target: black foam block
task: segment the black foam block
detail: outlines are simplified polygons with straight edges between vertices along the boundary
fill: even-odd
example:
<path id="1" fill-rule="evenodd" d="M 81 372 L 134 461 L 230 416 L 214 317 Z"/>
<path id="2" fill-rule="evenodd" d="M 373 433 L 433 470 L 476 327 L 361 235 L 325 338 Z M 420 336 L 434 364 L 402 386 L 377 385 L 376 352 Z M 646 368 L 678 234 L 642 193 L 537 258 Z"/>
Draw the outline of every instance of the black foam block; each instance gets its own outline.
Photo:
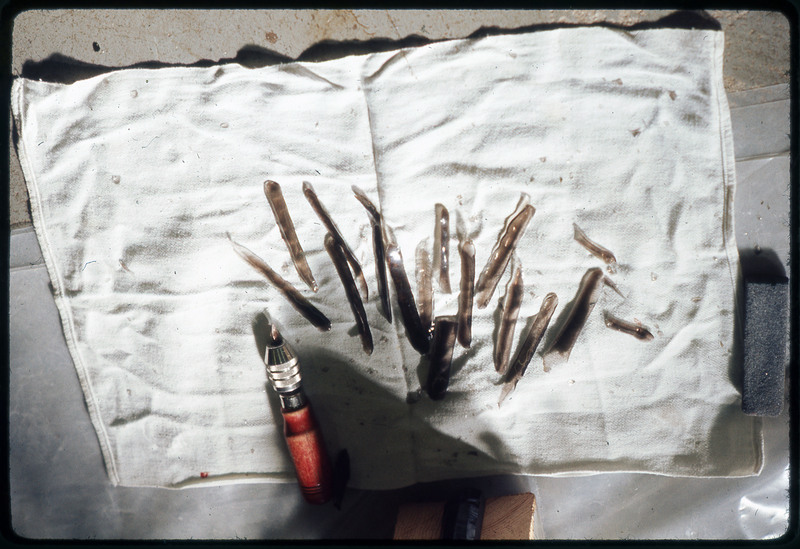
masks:
<path id="1" fill-rule="evenodd" d="M 744 297 L 745 305 L 744 316 L 743 369 L 742 408 L 745 414 L 761 416 L 777 416 L 783 410 L 785 374 L 785 354 L 789 301 L 788 282 L 786 277 L 775 280 L 744 280 Z"/>

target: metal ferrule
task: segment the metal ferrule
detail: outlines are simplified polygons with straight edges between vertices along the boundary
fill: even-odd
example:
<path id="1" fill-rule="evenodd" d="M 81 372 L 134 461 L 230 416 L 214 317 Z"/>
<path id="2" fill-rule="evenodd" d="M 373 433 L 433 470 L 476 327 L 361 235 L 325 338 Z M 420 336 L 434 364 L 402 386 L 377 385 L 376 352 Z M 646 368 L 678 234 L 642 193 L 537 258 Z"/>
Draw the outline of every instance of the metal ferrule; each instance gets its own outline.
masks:
<path id="1" fill-rule="evenodd" d="M 290 393 L 279 393 L 279 397 L 282 410 L 287 411 L 294 411 L 302 408 L 307 404 L 307 399 L 302 389 L 299 389 Z"/>
<path id="2" fill-rule="evenodd" d="M 283 394 L 295 391 L 300 388 L 302 382 L 300 372 L 298 359 L 287 345 L 283 344 L 275 348 L 267 347 L 265 360 L 268 377 L 273 387 L 279 394 Z"/>

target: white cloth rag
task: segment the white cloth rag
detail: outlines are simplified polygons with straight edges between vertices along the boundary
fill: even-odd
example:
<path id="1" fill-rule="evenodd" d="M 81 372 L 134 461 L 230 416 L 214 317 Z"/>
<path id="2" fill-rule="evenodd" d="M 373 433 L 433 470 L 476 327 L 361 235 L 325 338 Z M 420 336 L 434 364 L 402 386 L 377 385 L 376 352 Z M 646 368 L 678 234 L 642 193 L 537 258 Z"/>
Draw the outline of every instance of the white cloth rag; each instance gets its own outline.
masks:
<path id="1" fill-rule="evenodd" d="M 291 63 L 254 69 L 232 64 L 212 67 L 120 70 L 67 85 L 16 79 L 12 96 L 19 153 L 31 200 L 31 209 L 68 343 L 112 482 L 130 486 L 183 486 L 207 483 L 290 480 L 295 476 L 282 435 L 282 420 L 252 333 L 253 318 L 264 310 L 284 328 L 284 335 L 301 359 L 304 382 L 331 453 L 348 448 L 354 488 L 389 489 L 423 481 L 499 473 L 548 475 L 619 471 L 698 476 L 756 475 L 761 465 L 761 423 L 742 414 L 734 360 L 734 293 L 738 262 L 733 230 L 734 159 L 728 109 L 722 81 L 723 33 L 710 30 L 574 28 L 451 41 L 318 63 Z M 524 192 L 537 210 L 516 251 L 526 286 L 513 346 L 549 291 L 560 299 L 551 327 L 515 392 L 499 408 L 500 380 L 493 367 L 492 352 L 501 299 L 511 272 L 508 268 L 487 309 L 474 308 L 473 341 L 468 351 L 456 345 L 448 396 L 439 402 L 418 393 L 427 365 L 406 339 L 393 288 L 394 320 L 389 324 L 380 313 L 369 219 L 350 187 L 357 184 L 379 205 L 400 246 L 415 296 L 415 249 L 424 240 L 432 249 L 436 202 L 450 209 L 451 295 L 436 288 L 435 314 L 455 314 L 460 273 L 456 228 L 459 218 L 476 247 L 476 271 L 481 272 L 506 219 Z M 544 373 L 541 358 L 570 307 L 584 272 L 604 264 L 573 240 L 573 223 L 615 254 L 619 265 L 611 277 L 624 297 L 605 287 L 567 362 Z M 376 347 L 371 356 L 364 354 L 341 283 L 323 246 L 325 230 L 301 192 L 304 180 L 311 182 L 363 266 L 370 292 L 366 308 Z M 291 282 L 333 322 L 330 332 L 319 333 L 231 249 L 228 232 Z M 299 279 L 262 190 L 267 178 L 279 182 L 320 291 L 314 294 Z M 647 343 L 604 326 L 604 313 L 643 323 L 655 336 Z"/>

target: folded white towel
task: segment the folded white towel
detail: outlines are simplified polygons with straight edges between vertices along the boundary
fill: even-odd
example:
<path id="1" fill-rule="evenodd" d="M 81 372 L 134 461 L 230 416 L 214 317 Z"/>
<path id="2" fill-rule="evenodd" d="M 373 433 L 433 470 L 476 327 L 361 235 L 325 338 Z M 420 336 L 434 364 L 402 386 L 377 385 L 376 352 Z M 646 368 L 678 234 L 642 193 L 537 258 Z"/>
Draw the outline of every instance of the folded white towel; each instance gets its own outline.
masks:
<path id="1" fill-rule="evenodd" d="M 284 480 L 294 475 L 282 437 L 280 415 L 254 343 L 251 322 L 264 309 L 279 322 L 301 361 L 306 386 L 331 450 L 349 449 L 354 488 L 390 488 L 443 478 L 496 473 L 563 474 L 602 471 L 638 471 L 674 475 L 752 475 L 761 467 L 761 423 L 742 414 L 731 350 L 734 340 L 734 283 L 738 265 L 732 228 L 733 148 L 722 76 L 723 34 L 712 31 L 663 29 L 628 32 L 604 28 L 574 28 L 464 40 L 318 63 L 294 63 L 251 70 L 240 66 L 119 71 L 67 85 L 16 79 L 12 105 L 33 216 L 69 345 L 113 483 L 181 487 L 197 482 Z M 380 206 L 400 245 L 415 292 L 414 250 L 426 237 L 432 246 L 436 202 L 450 209 L 451 295 L 436 291 L 436 314 L 455 314 L 459 273 L 455 220 L 460 216 L 477 249 L 477 271 L 481 271 L 507 216 L 524 192 L 537 210 L 516 252 L 526 287 L 514 343 L 548 291 L 557 293 L 560 302 L 549 332 L 514 394 L 498 409 L 499 379 L 491 361 L 494 333 L 509 268 L 487 309 L 475 309 L 472 348 L 455 350 L 450 388 L 444 401 L 414 397 L 426 366 L 407 341 L 397 308 L 391 325 L 380 313 L 368 216 L 349 189 L 360 186 Z M 541 354 L 563 320 L 585 271 L 603 264 L 573 240 L 573 222 L 617 256 L 615 281 L 624 298 L 605 287 L 568 361 L 543 373 Z M 324 229 L 301 193 L 303 180 L 311 182 L 361 262 L 371 293 L 366 307 L 376 346 L 371 357 L 363 353 L 340 281 L 323 247 Z M 225 232 L 266 260 L 333 321 L 330 333 L 315 329 L 232 250 Z M 299 280 L 261 188 L 265 179 L 278 180 L 320 290 L 315 295 Z M 648 326 L 656 337 L 647 343 L 605 327 L 604 311 Z"/>

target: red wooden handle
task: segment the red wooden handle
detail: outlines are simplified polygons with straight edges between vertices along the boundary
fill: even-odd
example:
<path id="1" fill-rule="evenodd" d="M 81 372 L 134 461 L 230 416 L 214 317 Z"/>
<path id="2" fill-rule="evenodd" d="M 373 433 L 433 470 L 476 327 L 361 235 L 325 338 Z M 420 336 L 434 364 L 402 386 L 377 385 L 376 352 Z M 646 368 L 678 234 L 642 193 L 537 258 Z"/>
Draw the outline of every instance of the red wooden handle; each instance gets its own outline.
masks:
<path id="1" fill-rule="evenodd" d="M 331 467 L 322 436 L 311 408 L 308 404 L 297 410 L 282 412 L 284 419 L 284 433 L 295 468 L 299 484 L 304 497 L 309 503 L 320 504 L 327 502 L 331 498 L 332 474 Z"/>

